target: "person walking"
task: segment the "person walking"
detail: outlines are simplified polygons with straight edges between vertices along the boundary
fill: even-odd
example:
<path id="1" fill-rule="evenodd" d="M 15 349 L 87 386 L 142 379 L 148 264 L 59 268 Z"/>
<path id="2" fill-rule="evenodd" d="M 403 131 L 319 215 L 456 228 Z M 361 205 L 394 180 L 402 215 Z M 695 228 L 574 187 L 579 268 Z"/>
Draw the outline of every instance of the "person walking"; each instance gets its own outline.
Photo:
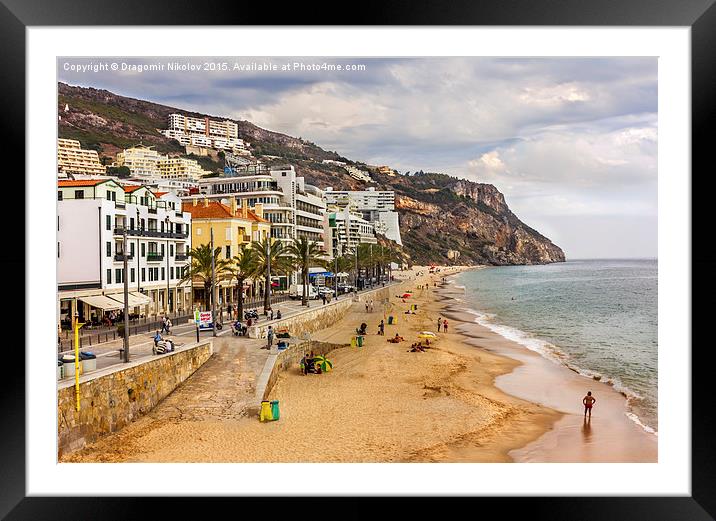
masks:
<path id="1" fill-rule="evenodd" d="M 365 308 L 366 314 L 369 310 L 369 304 L 367 300 L 365 302 Z"/>
<path id="2" fill-rule="evenodd" d="M 382 318 L 379 325 L 379 335 L 384 336 L 384 328 L 385 326 L 384 321 Z"/>
<path id="3" fill-rule="evenodd" d="M 585 408 L 584 410 L 584 414 L 585 418 L 587 415 L 587 411 L 589 414 L 590 419 L 591 417 L 591 411 L 593 406 L 596 401 L 596 400 L 592 395 L 591 391 L 589 391 L 585 397 L 584 397 L 582 402 Z"/>
<path id="4" fill-rule="evenodd" d="M 269 308 L 270 312 L 269 319 L 272 320 L 274 319 L 274 312 L 272 308 Z"/>
<path id="5" fill-rule="evenodd" d="M 437 321 L 437 331 L 440 332 L 441 330 L 442 321 L 442 317 L 439 317 Z"/>
<path id="6" fill-rule="evenodd" d="M 167 335 L 168 334 L 170 334 L 170 330 L 172 326 L 172 324 L 171 319 L 167 318 L 166 321 L 165 327 Z"/>
<path id="7" fill-rule="evenodd" d="M 326 294 L 324 293 L 322 293 L 322 300 L 324 306 L 326 303 Z"/>
<path id="8" fill-rule="evenodd" d="M 163 316 L 162 321 L 161 333 L 166 333 L 167 321 L 167 320 L 166 316 Z"/>
<path id="9" fill-rule="evenodd" d="M 268 343 L 265 349 L 271 349 L 273 343 L 274 333 L 272 326 L 269 326 L 267 331 L 267 335 Z"/>
<path id="10" fill-rule="evenodd" d="M 370 302 L 370 312 L 372 313 L 374 310 L 373 303 L 373 299 L 371 299 Z"/>
<path id="11" fill-rule="evenodd" d="M 447 319 L 444 319 L 443 322 L 443 329 L 446 334 L 448 331 L 448 323 Z"/>

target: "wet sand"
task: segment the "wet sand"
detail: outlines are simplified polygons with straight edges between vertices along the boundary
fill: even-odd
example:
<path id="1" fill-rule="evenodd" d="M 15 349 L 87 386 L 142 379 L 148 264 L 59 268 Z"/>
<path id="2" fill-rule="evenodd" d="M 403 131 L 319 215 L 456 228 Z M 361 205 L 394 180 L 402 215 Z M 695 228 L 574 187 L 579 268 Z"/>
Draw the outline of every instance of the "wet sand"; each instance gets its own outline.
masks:
<path id="1" fill-rule="evenodd" d="M 627 417 L 627 402 L 625 397 L 611 386 L 579 374 L 497 334 L 473 321 L 475 316 L 465 311 L 464 304 L 452 300 L 463 292 L 454 286 L 442 292 L 443 296 L 448 297 L 446 313 L 463 322 L 459 328 L 466 337 L 466 343 L 494 354 L 508 357 L 520 363 L 510 372 L 499 376 L 495 379 L 495 385 L 508 394 L 528 400 L 560 412 L 562 416 L 547 433 L 523 447 L 511 450 L 508 455 L 516 462 L 657 462 L 657 436 L 646 431 Z M 592 410 L 592 417 L 585 418 L 581 398 L 590 390 L 597 401 Z"/>

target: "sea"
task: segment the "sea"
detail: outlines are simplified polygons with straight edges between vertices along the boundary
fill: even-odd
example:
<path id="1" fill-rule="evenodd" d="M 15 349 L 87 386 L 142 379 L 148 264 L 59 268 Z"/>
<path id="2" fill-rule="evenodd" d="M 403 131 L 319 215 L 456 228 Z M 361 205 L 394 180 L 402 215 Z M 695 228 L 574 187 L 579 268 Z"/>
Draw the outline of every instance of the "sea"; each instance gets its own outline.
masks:
<path id="1" fill-rule="evenodd" d="M 627 398 L 627 416 L 647 431 L 657 434 L 658 426 L 657 388 L 658 381 L 657 276 L 657 260 L 617 260 L 577 260 L 546 265 L 493 267 L 460 273 L 453 281 L 456 288 L 464 287 L 465 296 L 460 298 L 475 317 L 475 321 L 491 330 L 583 375 L 610 384 Z"/>

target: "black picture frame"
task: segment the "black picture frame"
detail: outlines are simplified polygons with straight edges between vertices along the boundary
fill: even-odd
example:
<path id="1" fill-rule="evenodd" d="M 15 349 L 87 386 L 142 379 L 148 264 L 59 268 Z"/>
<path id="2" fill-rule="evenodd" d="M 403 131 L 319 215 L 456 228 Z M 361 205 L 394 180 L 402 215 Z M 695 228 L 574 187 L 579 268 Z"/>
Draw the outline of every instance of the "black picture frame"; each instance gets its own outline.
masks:
<path id="1" fill-rule="evenodd" d="M 707 520 L 716 516 L 716 417 L 709 388 L 714 355 L 706 337 L 703 344 L 696 343 L 696 325 L 708 323 L 714 284 L 709 272 L 716 264 L 716 249 L 709 245 L 711 192 L 704 183 L 714 176 L 707 170 L 713 145 L 708 131 L 716 114 L 716 7 L 713 0 L 507 0 L 476 3 L 465 0 L 442 3 L 422 1 L 364 2 L 353 5 L 322 2 L 288 4 L 268 3 L 160 1 L 53 0 L 1 0 L 0 5 L 0 63 L 3 110 L 2 136 L 5 150 L 26 150 L 25 109 L 27 101 L 25 93 L 26 26 L 180 25 L 278 25 L 365 25 L 636 26 L 687 26 L 691 28 L 692 100 L 692 279 L 698 280 L 698 292 L 692 292 L 692 346 L 683 346 L 684 356 L 692 355 L 692 495 L 688 497 L 558 497 L 450 498 L 450 511 L 462 512 L 476 501 L 489 510 L 490 505 L 510 513 L 509 517 L 522 510 L 530 519 L 629 520 Z M 55 498 L 25 497 L 25 387 L 24 368 L 2 376 L 0 438 L 0 515 L 12 519 L 79 519 L 148 517 L 150 498 Z M 265 503 L 265 499 L 234 498 L 162 499 L 162 517 L 205 515 L 209 500 L 214 513 L 226 506 L 230 512 Z M 341 498 L 352 505 L 333 505 L 339 498 L 321 499 L 321 511 L 350 512 L 350 518 L 379 513 L 369 499 Z M 25 273 L 24 245 L 14 244 L 12 254 L 0 255 L 0 262 L 5 273 Z M 272 501 L 272 513 L 297 513 L 305 508 L 297 497 L 281 502 Z M 427 513 L 427 498 L 400 499 L 412 509 Z M 697 171 L 701 171 L 698 190 L 694 190 Z M 19 156 L 19 171 L 24 171 L 24 156 Z M 18 288 L 12 288 L 16 295 L 26 294 Z"/>

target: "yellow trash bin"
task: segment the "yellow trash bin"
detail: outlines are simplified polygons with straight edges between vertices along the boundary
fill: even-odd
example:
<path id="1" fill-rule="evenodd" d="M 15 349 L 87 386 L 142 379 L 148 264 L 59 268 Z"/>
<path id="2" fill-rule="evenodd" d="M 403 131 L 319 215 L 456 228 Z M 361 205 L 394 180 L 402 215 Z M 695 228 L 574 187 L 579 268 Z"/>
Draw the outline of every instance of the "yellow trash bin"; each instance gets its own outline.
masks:
<path id="1" fill-rule="evenodd" d="M 260 414 L 259 418 L 261 422 L 269 421 L 273 421 L 273 418 L 270 401 L 262 401 L 261 403 Z"/>
<path id="2" fill-rule="evenodd" d="M 351 347 L 357 347 L 357 339 L 355 336 L 351 338 Z"/>

